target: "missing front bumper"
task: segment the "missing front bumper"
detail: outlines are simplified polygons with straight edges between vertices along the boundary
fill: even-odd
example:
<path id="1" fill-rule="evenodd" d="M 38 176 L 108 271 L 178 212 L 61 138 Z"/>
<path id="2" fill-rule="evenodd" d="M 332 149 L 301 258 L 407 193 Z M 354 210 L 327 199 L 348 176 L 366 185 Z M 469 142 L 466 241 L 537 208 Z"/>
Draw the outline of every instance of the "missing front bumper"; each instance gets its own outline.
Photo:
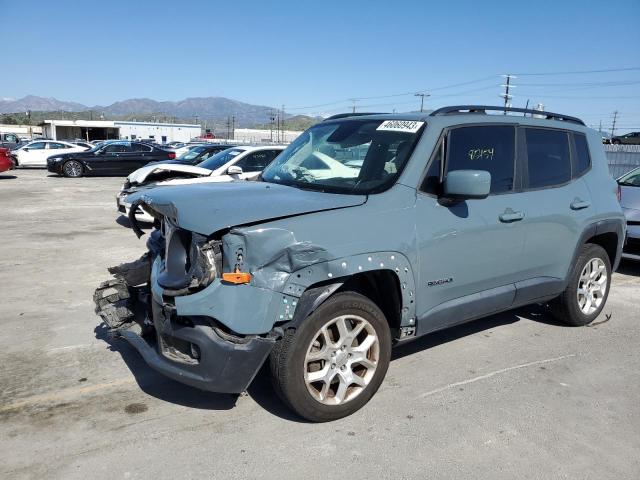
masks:
<path id="1" fill-rule="evenodd" d="M 153 309 L 153 321 L 156 333 L 155 341 L 151 342 L 132 330 L 119 332 L 143 357 L 149 366 L 166 376 L 180 382 L 203 390 L 224 393 L 240 393 L 246 390 L 271 351 L 277 337 L 273 335 L 246 338 L 240 344 L 223 338 L 212 328 L 209 320 L 203 317 L 177 318 L 171 310 L 163 307 L 154 302 Z"/>

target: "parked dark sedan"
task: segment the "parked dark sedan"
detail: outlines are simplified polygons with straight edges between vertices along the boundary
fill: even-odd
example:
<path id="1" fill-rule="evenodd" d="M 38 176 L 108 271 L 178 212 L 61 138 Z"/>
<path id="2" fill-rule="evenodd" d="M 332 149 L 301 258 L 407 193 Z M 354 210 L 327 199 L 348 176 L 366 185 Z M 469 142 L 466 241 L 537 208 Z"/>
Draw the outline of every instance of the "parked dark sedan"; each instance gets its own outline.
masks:
<path id="1" fill-rule="evenodd" d="M 615 136 L 611 138 L 610 143 L 617 144 L 640 145 L 640 132 L 631 132 L 624 135 L 619 136 Z"/>
<path id="2" fill-rule="evenodd" d="M 620 202 L 627 221 L 627 233 L 622 257 L 640 261 L 640 166 L 624 175 L 617 180 L 619 187 Z"/>
<path id="3" fill-rule="evenodd" d="M 128 141 L 118 141 L 96 146 L 91 150 L 75 153 L 53 155 L 47 159 L 47 167 L 49 172 L 55 173 L 68 177 L 80 177 L 84 175 L 125 176 L 151 162 L 170 160 L 175 159 L 175 153 L 142 142 Z"/>

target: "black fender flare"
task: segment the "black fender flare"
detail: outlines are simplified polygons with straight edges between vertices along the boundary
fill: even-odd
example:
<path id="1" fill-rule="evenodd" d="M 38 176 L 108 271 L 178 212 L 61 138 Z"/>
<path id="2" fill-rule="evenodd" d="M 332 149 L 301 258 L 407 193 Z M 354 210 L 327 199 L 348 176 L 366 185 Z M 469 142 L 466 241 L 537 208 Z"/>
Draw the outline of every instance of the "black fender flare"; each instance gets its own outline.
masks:
<path id="1" fill-rule="evenodd" d="M 281 327 L 284 329 L 297 329 L 301 322 L 302 322 L 345 283 L 341 281 L 336 281 L 336 282 L 309 288 L 300 296 L 297 307 L 295 311 L 293 319 Z"/>
<path id="2" fill-rule="evenodd" d="M 612 271 L 616 270 L 620 262 L 622 250 L 625 238 L 624 234 L 625 222 L 621 219 L 606 219 L 589 224 L 583 231 L 575 248 L 570 266 L 565 281 L 567 281 L 569 274 L 579 255 L 581 247 L 587 243 L 590 238 L 606 233 L 615 233 L 618 237 L 618 243 L 615 257 L 611 263 Z"/>

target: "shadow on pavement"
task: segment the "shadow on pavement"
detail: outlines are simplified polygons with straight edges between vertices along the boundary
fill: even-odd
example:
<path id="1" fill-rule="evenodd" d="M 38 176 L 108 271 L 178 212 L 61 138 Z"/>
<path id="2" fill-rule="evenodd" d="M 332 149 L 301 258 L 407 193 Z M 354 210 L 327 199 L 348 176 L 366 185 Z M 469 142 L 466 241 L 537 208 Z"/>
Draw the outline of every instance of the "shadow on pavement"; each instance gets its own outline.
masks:
<path id="1" fill-rule="evenodd" d="M 137 351 L 124 340 L 115 337 L 107 332 L 107 328 L 102 324 L 94 329 L 96 338 L 105 341 L 111 350 L 119 353 L 135 377 L 138 384 L 145 393 L 165 401 L 193 408 L 215 410 L 228 410 L 235 406 L 238 395 L 222 394 L 203 391 L 171 380 L 156 372 L 147 365 Z M 392 353 L 392 361 L 447 343 L 500 326 L 514 323 L 525 319 L 565 328 L 565 325 L 556 321 L 543 305 L 531 305 L 516 310 L 495 315 L 429 334 L 395 348 Z M 268 358 L 248 389 L 247 394 L 261 407 L 273 415 L 292 422 L 307 423 L 307 421 L 293 413 L 278 397 L 271 385 Z"/>
<path id="2" fill-rule="evenodd" d="M 173 381 L 150 368 L 136 350 L 128 344 L 126 340 L 116 337 L 108 332 L 105 324 L 100 324 L 94 330 L 96 338 L 107 343 L 110 350 L 119 353 L 133 374 L 139 386 L 145 393 L 161 400 L 180 405 L 193 408 L 213 410 L 228 410 L 234 407 L 238 396 L 236 395 L 207 392 Z"/>
<path id="3" fill-rule="evenodd" d="M 640 277 L 640 262 L 626 259 L 623 259 L 620 264 L 616 272 L 621 274 Z"/>
<path id="4" fill-rule="evenodd" d="M 16 179 L 17 177 L 16 175 L 6 174 L 0 174 L 0 180 L 5 180 Z"/>
<path id="5" fill-rule="evenodd" d="M 132 228 L 131 223 L 128 217 L 123 214 L 121 214 L 116 218 L 115 222 L 121 226 L 128 228 Z M 139 220 L 138 225 L 142 230 L 148 230 L 153 228 L 153 224 Z"/>

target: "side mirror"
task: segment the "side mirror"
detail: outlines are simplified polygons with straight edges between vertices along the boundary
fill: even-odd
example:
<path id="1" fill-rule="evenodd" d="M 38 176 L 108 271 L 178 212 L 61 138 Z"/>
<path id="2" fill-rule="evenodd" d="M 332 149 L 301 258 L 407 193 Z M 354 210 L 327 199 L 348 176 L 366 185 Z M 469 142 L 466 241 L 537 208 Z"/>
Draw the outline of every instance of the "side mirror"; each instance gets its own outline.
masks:
<path id="1" fill-rule="evenodd" d="M 29 150 L 29 148 L 27 147 L 23 147 L 23 149 L 22 150 L 26 152 L 30 151 Z"/>
<path id="2" fill-rule="evenodd" d="M 229 167 L 228 166 L 227 173 L 229 175 L 241 175 L 243 172 L 242 168 L 238 166 L 234 165 L 233 165 Z"/>
<path id="3" fill-rule="evenodd" d="M 490 193 L 491 181 L 491 175 L 488 171 L 478 170 L 455 170 L 448 173 L 445 179 L 443 188 L 444 194 L 443 196 L 447 198 L 464 200 L 465 199 L 482 199 L 487 197 Z"/>

